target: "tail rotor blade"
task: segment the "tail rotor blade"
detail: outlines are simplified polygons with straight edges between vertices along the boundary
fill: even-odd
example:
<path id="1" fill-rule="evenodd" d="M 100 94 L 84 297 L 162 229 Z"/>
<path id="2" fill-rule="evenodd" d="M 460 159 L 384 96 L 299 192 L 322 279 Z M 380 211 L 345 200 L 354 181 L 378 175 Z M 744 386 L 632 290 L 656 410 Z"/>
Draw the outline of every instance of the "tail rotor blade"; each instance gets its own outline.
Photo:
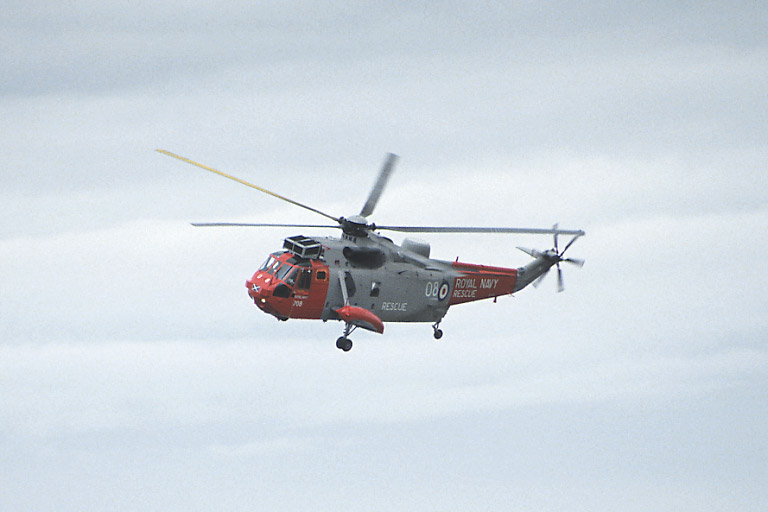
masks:
<path id="1" fill-rule="evenodd" d="M 564 285 L 562 273 L 559 263 L 558 263 L 557 267 L 558 285 L 558 293 L 564 291 Z"/>
<path id="2" fill-rule="evenodd" d="M 532 283 L 535 288 L 538 288 L 542 282 L 549 272 L 549 270 L 547 270 L 540 276 L 536 279 Z"/>
<path id="3" fill-rule="evenodd" d="M 564 254 L 573 243 L 581 236 L 583 236 L 581 234 L 577 234 L 572 238 L 560 254 Z"/>
<path id="4" fill-rule="evenodd" d="M 583 267 L 585 263 L 585 260 L 581 259 L 572 258 L 568 258 L 566 259 L 562 259 L 561 261 L 567 262 L 576 265 L 580 267 Z"/>

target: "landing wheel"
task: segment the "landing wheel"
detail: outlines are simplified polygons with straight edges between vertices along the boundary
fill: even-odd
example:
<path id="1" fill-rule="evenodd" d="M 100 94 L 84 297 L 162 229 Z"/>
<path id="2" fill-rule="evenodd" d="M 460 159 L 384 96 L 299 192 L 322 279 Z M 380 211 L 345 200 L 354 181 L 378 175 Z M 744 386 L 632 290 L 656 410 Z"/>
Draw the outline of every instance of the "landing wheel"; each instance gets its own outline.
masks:
<path id="1" fill-rule="evenodd" d="M 348 352 L 352 347 L 352 342 L 351 340 L 347 338 L 342 336 L 337 339 L 336 344 L 337 347 L 345 352 Z"/>
<path id="2" fill-rule="evenodd" d="M 432 325 L 434 338 L 437 340 L 441 339 L 443 335 L 443 331 L 439 328 L 440 320 Z"/>

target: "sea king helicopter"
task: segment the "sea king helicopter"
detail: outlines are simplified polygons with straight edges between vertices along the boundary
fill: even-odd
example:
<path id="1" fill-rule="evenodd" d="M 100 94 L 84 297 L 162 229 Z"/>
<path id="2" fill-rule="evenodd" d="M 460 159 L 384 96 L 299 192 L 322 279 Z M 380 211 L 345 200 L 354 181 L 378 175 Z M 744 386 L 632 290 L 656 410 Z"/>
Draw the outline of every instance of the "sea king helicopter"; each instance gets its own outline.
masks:
<path id="1" fill-rule="evenodd" d="M 245 283 L 248 295 L 259 309 L 283 321 L 290 319 L 340 320 L 344 323 L 343 334 L 336 341 L 336 347 L 346 352 L 353 348 L 349 336 L 357 327 L 383 334 L 385 322 L 418 322 L 431 323 L 435 340 L 444 335 L 439 326 L 449 307 L 463 303 L 513 294 L 532 284 L 536 287 L 552 268 L 556 266 L 558 291 L 563 291 L 562 262 L 583 266 L 584 260 L 563 257 L 565 253 L 585 231 L 559 229 L 557 223 L 550 229 L 503 227 L 396 226 L 375 224 L 369 221 L 389 179 L 398 157 L 388 154 L 371 191 L 359 214 L 343 217 L 336 217 L 200 163 L 159 148 L 161 153 L 235 181 L 327 218 L 333 224 L 211 223 L 192 223 L 200 227 L 233 226 L 295 228 L 326 228 L 341 229 L 341 237 L 291 236 L 285 238 L 282 249 L 269 255 L 261 266 Z M 554 238 L 554 248 L 542 251 L 518 247 L 533 258 L 533 262 L 518 268 L 506 268 L 430 258 L 430 244 L 406 237 L 400 245 L 382 235 L 382 231 L 409 233 L 551 234 Z M 561 251 L 558 242 L 558 235 L 573 236 Z"/>

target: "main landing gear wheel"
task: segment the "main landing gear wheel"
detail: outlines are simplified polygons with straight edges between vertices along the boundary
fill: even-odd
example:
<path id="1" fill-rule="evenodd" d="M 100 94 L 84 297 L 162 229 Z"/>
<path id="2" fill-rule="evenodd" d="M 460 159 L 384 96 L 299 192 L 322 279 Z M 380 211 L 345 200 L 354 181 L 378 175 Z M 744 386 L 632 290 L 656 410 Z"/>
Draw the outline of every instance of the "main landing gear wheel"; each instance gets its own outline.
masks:
<path id="1" fill-rule="evenodd" d="M 348 338 L 347 338 L 343 336 L 337 339 L 336 344 L 337 348 L 344 351 L 344 352 L 348 352 L 352 347 L 352 341 Z"/>
<path id="2" fill-rule="evenodd" d="M 443 331 L 439 328 L 438 329 L 440 321 L 432 325 L 434 331 L 433 335 L 436 340 L 440 340 L 441 339 L 443 335 Z"/>
<path id="3" fill-rule="evenodd" d="M 357 327 L 350 323 L 346 323 L 344 328 L 343 335 L 337 339 L 336 344 L 337 348 L 346 352 L 350 351 L 352 347 L 352 341 L 348 337 Z"/>

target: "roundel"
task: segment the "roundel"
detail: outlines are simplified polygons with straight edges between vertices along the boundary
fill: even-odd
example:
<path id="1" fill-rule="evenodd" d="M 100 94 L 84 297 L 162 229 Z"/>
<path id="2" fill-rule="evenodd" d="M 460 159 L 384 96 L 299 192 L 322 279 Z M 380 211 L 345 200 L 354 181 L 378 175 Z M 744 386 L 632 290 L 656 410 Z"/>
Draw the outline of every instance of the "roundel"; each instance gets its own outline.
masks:
<path id="1" fill-rule="evenodd" d="M 441 301 L 445 299 L 448 296 L 449 292 L 449 284 L 445 281 L 443 281 L 439 289 L 438 295 L 438 299 Z"/>

